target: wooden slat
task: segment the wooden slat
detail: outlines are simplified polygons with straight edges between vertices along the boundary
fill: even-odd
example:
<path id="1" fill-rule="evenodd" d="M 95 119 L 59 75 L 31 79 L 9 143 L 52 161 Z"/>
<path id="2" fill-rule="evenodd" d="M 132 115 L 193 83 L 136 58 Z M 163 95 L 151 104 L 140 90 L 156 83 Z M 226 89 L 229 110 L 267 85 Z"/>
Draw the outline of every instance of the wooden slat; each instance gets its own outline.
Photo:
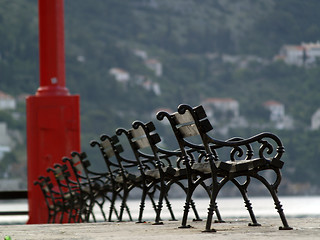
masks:
<path id="1" fill-rule="evenodd" d="M 182 124 L 194 122 L 194 118 L 193 117 L 189 111 L 186 111 L 184 114 L 174 113 L 175 120 L 177 124 Z"/>
<path id="2" fill-rule="evenodd" d="M 199 135 L 199 132 L 195 124 L 191 124 L 189 125 L 185 125 L 180 127 L 179 130 L 183 137 L 184 138 L 188 137 L 195 136 Z"/>
<path id="3" fill-rule="evenodd" d="M 140 126 L 136 129 L 132 129 L 129 131 L 131 134 L 133 138 L 138 138 L 144 135 L 145 135 L 145 133 L 144 129 Z"/>
<path id="4" fill-rule="evenodd" d="M 145 137 L 138 139 L 134 142 L 137 144 L 137 145 L 139 149 L 142 149 L 150 146 L 150 144 L 147 138 Z"/>

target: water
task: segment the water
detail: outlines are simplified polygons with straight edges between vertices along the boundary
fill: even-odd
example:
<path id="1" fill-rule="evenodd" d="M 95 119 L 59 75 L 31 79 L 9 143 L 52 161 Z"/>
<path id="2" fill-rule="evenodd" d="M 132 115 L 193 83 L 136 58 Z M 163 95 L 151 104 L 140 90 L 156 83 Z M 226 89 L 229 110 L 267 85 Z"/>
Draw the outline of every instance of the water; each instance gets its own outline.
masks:
<path id="1" fill-rule="evenodd" d="M 320 196 L 295 196 L 293 197 L 281 196 L 280 200 L 287 218 L 297 217 L 301 218 L 306 217 L 320 217 Z M 218 198 L 218 207 L 223 218 L 233 218 L 237 219 L 244 218 L 249 218 L 248 213 L 244 205 L 242 198 Z M 264 217 L 278 217 L 278 214 L 270 197 L 251 197 L 250 199 L 255 214 L 257 218 Z M 11 210 L 15 211 L 20 210 L 24 211 L 28 209 L 27 202 L 19 200 L 20 201 L 1 201 L 0 206 L 1 210 Z M 0 216 L 0 224 L 24 224 L 28 220 L 28 216 Z M 206 218 L 207 211 L 209 200 L 207 199 L 194 199 L 197 209 L 201 218 Z M 171 199 L 171 204 L 177 219 L 181 219 L 183 210 L 184 200 L 182 199 Z M 127 202 L 134 220 L 137 218 L 140 204 L 139 200 L 131 200 Z M 147 202 L 144 214 L 144 220 L 153 220 L 155 215 L 150 202 Z M 163 207 L 162 218 L 163 220 L 170 219 L 170 215 L 165 206 Z M 102 218 L 97 209 L 95 209 L 98 220 L 102 220 Z M 192 212 L 190 212 L 190 218 L 194 217 Z M 126 215 L 124 215 L 124 220 L 128 219 Z M 108 208 L 106 205 L 106 213 Z"/>

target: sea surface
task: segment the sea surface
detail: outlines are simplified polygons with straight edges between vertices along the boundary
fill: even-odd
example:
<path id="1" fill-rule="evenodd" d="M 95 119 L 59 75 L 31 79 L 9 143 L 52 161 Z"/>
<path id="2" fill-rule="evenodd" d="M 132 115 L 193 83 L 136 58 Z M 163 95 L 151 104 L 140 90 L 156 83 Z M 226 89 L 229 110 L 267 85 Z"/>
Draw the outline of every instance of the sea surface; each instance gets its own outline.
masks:
<path id="1" fill-rule="evenodd" d="M 286 196 L 280 196 L 280 201 L 283 206 L 284 211 L 287 218 L 294 217 L 302 218 L 307 217 L 320 217 L 320 196 L 296 196 L 292 197 Z M 237 219 L 250 218 L 246 209 L 242 198 L 218 198 L 217 202 L 222 218 L 233 218 Z M 255 214 L 257 218 L 262 217 L 277 217 L 278 215 L 271 197 L 251 197 L 250 200 Z M 0 201 L 0 211 L 8 210 L 17 211 L 23 211 L 28 210 L 27 201 L 18 200 L 20 201 Z M 26 214 L 21 216 L 0 216 L 0 224 L 25 224 L 29 218 Z M 184 199 L 171 199 L 170 202 L 174 211 L 176 219 L 181 219 L 184 205 Z M 194 199 L 198 211 L 201 218 L 206 218 L 209 201 L 206 197 L 205 199 Z M 129 200 L 128 203 L 133 219 L 136 220 L 138 216 L 140 201 L 138 200 Z M 144 214 L 144 219 L 152 221 L 154 218 L 155 214 L 150 202 L 147 201 Z M 170 219 L 170 215 L 164 203 L 162 215 L 162 219 L 166 220 Z M 97 208 L 95 209 L 96 215 L 98 220 L 102 221 L 102 217 Z M 190 211 L 189 218 L 194 218 L 192 211 Z M 106 204 L 106 213 L 110 207 Z M 124 215 L 124 220 L 128 219 L 127 215 Z"/>

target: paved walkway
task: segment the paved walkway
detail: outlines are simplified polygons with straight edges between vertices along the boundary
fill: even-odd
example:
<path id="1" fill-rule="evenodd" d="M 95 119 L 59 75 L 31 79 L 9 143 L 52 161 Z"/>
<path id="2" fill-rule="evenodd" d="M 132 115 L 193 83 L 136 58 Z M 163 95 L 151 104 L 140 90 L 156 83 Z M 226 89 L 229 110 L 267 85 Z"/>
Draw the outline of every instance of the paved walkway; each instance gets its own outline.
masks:
<path id="1" fill-rule="evenodd" d="M 263 225 L 260 227 L 248 227 L 248 219 L 242 220 L 227 219 L 226 223 L 213 224 L 213 227 L 218 231 L 214 233 L 202 233 L 206 222 L 193 222 L 191 229 L 178 229 L 179 222 L 171 222 L 167 221 L 162 225 L 154 225 L 150 222 L 141 224 L 137 224 L 133 222 L 109 223 L 105 222 L 99 223 L 65 224 L 21 225 L 0 225 L 0 239 L 2 240 L 7 235 L 11 236 L 11 240 L 45 240 L 49 239 L 56 240 L 75 240 L 101 240 L 110 239 L 117 240 L 128 239 L 133 240 L 138 239 L 147 240 L 168 240 L 172 239 L 177 240 L 199 240 L 205 239 L 226 240 L 257 239 L 262 240 L 266 239 L 270 240 L 303 239 L 320 239 L 320 218 L 289 218 L 288 221 L 293 230 L 277 230 L 281 224 L 279 218 L 263 218 L 257 220 Z"/>

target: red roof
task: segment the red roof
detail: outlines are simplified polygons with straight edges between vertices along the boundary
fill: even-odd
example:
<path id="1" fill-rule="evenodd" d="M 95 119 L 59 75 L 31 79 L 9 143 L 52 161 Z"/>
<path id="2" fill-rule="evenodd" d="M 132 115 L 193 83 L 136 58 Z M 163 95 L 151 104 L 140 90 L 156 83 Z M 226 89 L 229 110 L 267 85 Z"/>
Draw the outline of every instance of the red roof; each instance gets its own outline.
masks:
<path id="1" fill-rule="evenodd" d="M 262 105 L 267 106 L 282 105 L 284 105 L 282 103 L 272 100 L 270 100 L 263 103 L 265 104 Z"/>
<path id="2" fill-rule="evenodd" d="M 0 99 L 13 99 L 13 97 L 12 96 L 1 91 L 0 92 Z"/>

